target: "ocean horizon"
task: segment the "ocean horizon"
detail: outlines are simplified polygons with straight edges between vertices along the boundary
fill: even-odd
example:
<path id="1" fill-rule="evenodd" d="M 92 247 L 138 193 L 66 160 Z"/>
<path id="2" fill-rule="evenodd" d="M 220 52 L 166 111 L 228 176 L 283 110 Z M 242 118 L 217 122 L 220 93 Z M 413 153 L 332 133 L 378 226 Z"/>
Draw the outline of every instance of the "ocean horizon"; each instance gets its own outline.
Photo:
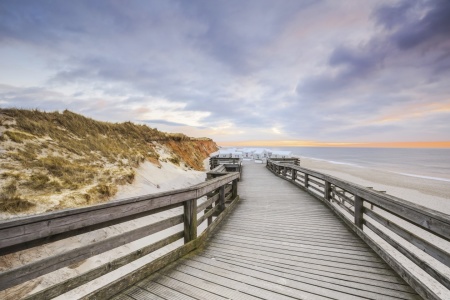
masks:
<path id="1" fill-rule="evenodd" d="M 264 148 L 276 150 L 286 150 L 291 151 L 293 155 L 312 159 L 325 161 L 335 164 L 347 165 L 355 167 L 374 169 L 414 177 L 436 180 L 444 182 L 450 182 L 450 149 L 446 148 L 362 148 L 340 147 L 283 147 L 263 146 L 257 148 Z"/>

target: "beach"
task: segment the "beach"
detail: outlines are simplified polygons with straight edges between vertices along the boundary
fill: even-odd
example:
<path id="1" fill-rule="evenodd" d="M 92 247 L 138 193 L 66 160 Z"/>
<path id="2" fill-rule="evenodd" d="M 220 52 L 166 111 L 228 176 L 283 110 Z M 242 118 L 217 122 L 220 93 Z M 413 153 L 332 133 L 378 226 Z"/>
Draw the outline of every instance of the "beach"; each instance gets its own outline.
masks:
<path id="1" fill-rule="evenodd" d="M 365 187 L 372 187 L 376 190 L 381 191 L 386 191 L 387 194 L 430 208 L 439 211 L 443 213 L 450 214 L 450 182 L 446 181 L 410 176 L 397 173 L 347 164 L 335 163 L 323 160 L 314 159 L 300 156 L 301 162 L 301 167 L 310 169 L 336 177 L 343 180 L 358 184 Z"/>

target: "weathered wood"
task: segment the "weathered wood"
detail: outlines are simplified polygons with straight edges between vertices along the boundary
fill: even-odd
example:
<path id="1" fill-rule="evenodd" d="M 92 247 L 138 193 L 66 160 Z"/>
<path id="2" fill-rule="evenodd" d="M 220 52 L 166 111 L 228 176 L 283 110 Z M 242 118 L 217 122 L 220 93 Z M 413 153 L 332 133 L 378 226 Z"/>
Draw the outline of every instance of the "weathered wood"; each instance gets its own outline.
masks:
<path id="1" fill-rule="evenodd" d="M 305 188 L 307 188 L 308 190 L 309 186 L 309 174 L 306 174 L 305 172 L 304 177 L 304 184 Z"/>
<path id="2" fill-rule="evenodd" d="M 129 263 L 147 255 L 153 252 L 178 240 L 183 238 L 185 232 L 179 232 L 168 236 L 168 237 L 132 252 L 132 253 L 126 255 L 104 264 L 80 275 L 48 288 L 24 299 L 27 300 L 41 300 L 50 299 L 58 296 L 84 284 L 92 280 L 119 268 Z"/>
<path id="3" fill-rule="evenodd" d="M 75 209 L 71 209 L 60 212 L 46 213 L 41 215 L 0 222 L 0 248 L 5 248 L 13 245 L 25 243 L 31 241 L 93 225 L 98 224 L 148 211 L 183 202 L 189 199 L 198 198 L 239 177 L 239 173 L 234 173 L 199 184 L 193 187 L 173 191 L 138 197 L 96 205 L 91 207 Z"/>
<path id="4" fill-rule="evenodd" d="M 420 205 L 389 195 L 374 191 L 362 186 L 339 179 L 335 177 L 317 172 L 313 170 L 291 165 L 292 168 L 311 176 L 324 180 L 349 192 L 354 195 L 357 195 L 363 198 L 367 201 L 376 205 L 403 219 L 411 222 L 426 230 L 435 234 L 448 241 L 450 241 L 450 217 L 447 215 Z"/>
<path id="5" fill-rule="evenodd" d="M 351 215 L 353 216 L 355 215 L 354 211 L 350 209 L 350 208 L 346 206 L 344 202 L 336 201 L 335 203 L 346 211 Z"/>
<path id="6" fill-rule="evenodd" d="M 340 199 L 340 201 L 349 203 L 352 206 L 354 206 L 354 199 L 352 199 L 345 194 L 345 191 L 340 191 L 335 188 L 334 190 L 333 188 L 333 192 L 338 198 L 335 200 L 339 201 Z"/>
<path id="7" fill-rule="evenodd" d="M 422 225 L 424 229 L 434 233 L 439 236 L 444 235 L 448 241 L 449 235 L 446 233 L 450 227 L 450 219 L 443 214 L 426 208 L 422 211 L 420 205 L 412 205 L 404 200 L 380 193 L 375 193 L 362 187 L 340 180 L 331 176 L 326 175 L 310 170 L 293 166 L 293 167 L 305 173 L 305 177 L 309 173 L 315 177 L 323 179 L 355 195 L 365 199 L 370 198 L 370 201 L 396 215 L 402 211 L 406 212 L 407 218 L 402 218 L 414 223 L 426 220 L 429 222 Z M 362 230 L 355 225 L 353 220 L 351 221 L 340 211 L 329 202 L 324 200 L 323 198 L 302 186 L 297 185 L 311 195 L 320 200 L 328 206 L 363 240 L 381 257 L 412 287 L 425 299 L 441 299 L 431 288 L 426 285 L 413 273 L 396 260 L 394 256 L 386 250 L 381 247 L 369 236 Z M 390 199 L 394 203 L 387 203 Z"/>
<path id="8" fill-rule="evenodd" d="M 211 217 L 215 213 L 218 211 L 219 206 L 216 206 L 211 208 L 200 217 L 198 218 L 197 223 L 199 225 L 205 221 L 206 219 Z"/>
<path id="9" fill-rule="evenodd" d="M 435 269 L 426 261 L 421 258 L 413 252 L 410 251 L 404 247 L 399 243 L 384 232 L 375 226 L 368 220 L 364 220 L 364 225 L 381 237 L 398 251 L 404 255 L 410 260 L 420 267 L 431 276 L 447 288 L 450 289 L 450 279 L 442 273 Z"/>
<path id="10" fill-rule="evenodd" d="M 219 190 L 219 200 L 218 204 L 219 208 L 219 211 L 223 211 L 225 208 L 225 187 L 223 186 L 221 186 Z"/>
<path id="11" fill-rule="evenodd" d="M 202 288 L 208 286 L 214 294 L 225 298 L 242 299 L 281 299 L 285 300 L 295 298 L 332 299 L 417 299 L 417 295 L 378 257 L 363 242 L 356 238 L 329 209 L 313 197 L 297 189 L 292 185 L 283 184 L 280 178 L 272 176 L 258 165 L 253 164 L 245 170 L 247 175 L 239 189 L 243 199 L 235 212 L 222 227 L 221 231 L 208 241 L 204 251 L 189 256 L 176 263 L 172 268 L 161 271 L 163 278 L 157 277 L 150 280 L 156 283 L 165 284 L 167 278 L 172 278 Z M 180 290 L 175 283 L 166 292 L 174 290 L 192 296 L 191 289 Z M 229 287 L 244 293 L 240 295 L 235 293 L 231 294 L 222 287 Z M 152 291 L 156 286 L 150 284 L 147 291 Z M 195 298 L 203 299 L 198 293 Z M 320 273 L 311 274 L 318 269 Z"/>
<path id="12" fill-rule="evenodd" d="M 232 181 L 232 198 L 234 199 L 238 194 L 238 180 L 236 179 Z"/>
<path id="13" fill-rule="evenodd" d="M 184 243 L 186 244 L 193 240 L 197 238 L 197 199 L 191 199 L 193 200 L 186 201 L 182 204 L 184 204 L 184 212 L 183 216 L 184 222 Z"/>
<path id="14" fill-rule="evenodd" d="M 354 220 L 355 224 L 358 228 L 363 229 L 363 215 L 364 209 L 363 200 L 361 197 L 357 196 L 355 196 L 354 207 Z"/>
<path id="15" fill-rule="evenodd" d="M 169 264 L 182 257 L 192 251 L 196 248 L 196 241 L 194 240 L 168 253 L 141 267 L 118 279 L 79 299 L 92 300 L 98 300 L 107 299 L 113 296 L 135 283 L 143 279 L 149 275 L 163 268 Z"/>
<path id="16" fill-rule="evenodd" d="M 203 244 L 206 240 L 217 228 L 217 227 L 223 220 L 234 208 L 239 200 L 239 195 L 234 200 L 213 222 L 198 238 L 184 245 L 145 265 L 102 287 L 80 299 L 88 299 L 97 300 L 110 298 L 122 291 L 126 288 L 138 282 L 153 273 L 165 267 L 171 263 L 199 247 Z"/>
<path id="17" fill-rule="evenodd" d="M 320 182 L 310 177 L 308 177 L 309 184 L 310 183 L 312 183 L 318 186 L 323 188 L 324 186 L 325 188 L 325 184 L 322 182 Z"/>
<path id="18" fill-rule="evenodd" d="M 136 240 L 149 235 L 174 226 L 183 222 L 183 216 L 179 215 L 158 222 L 135 229 L 131 231 L 114 236 L 101 241 L 89 244 L 79 248 L 73 249 L 64 253 L 49 257 L 43 259 L 17 268 L 0 273 L 0 290 L 8 288 L 72 264 L 79 262 L 88 258 Z"/>
<path id="19" fill-rule="evenodd" d="M 215 195 L 209 198 L 204 202 L 198 205 L 197 208 L 197 212 L 201 212 L 202 211 L 212 204 L 212 203 L 216 202 L 219 198 L 219 194 L 218 192 L 214 194 Z"/>
<path id="20" fill-rule="evenodd" d="M 323 195 L 324 193 L 325 192 L 321 189 L 316 187 L 317 186 L 312 185 L 308 185 L 308 187 L 309 189 L 317 191 L 318 193 Z"/>
<path id="21" fill-rule="evenodd" d="M 324 194 L 324 196 L 325 200 L 330 201 L 331 197 L 331 184 L 329 182 L 325 181 Z"/>
<path id="22" fill-rule="evenodd" d="M 96 224 L 73 230 L 50 236 L 47 236 L 43 238 L 34 239 L 34 240 L 20 244 L 13 245 L 5 248 L 0 249 L 0 256 L 5 255 L 16 252 L 54 242 L 75 236 L 118 224 L 139 218 L 148 216 L 182 206 L 182 203 L 177 203 L 172 205 L 166 206 L 136 214 L 127 216 Z"/>
<path id="23" fill-rule="evenodd" d="M 297 170 L 293 169 L 292 168 L 291 176 L 291 180 L 294 181 L 296 180 L 297 176 Z"/>
<path id="24" fill-rule="evenodd" d="M 387 219 L 374 211 L 364 207 L 364 212 L 369 216 L 401 237 L 418 248 L 450 268 L 450 254 L 444 250 L 438 247 L 417 235 L 403 228 L 392 221 Z"/>

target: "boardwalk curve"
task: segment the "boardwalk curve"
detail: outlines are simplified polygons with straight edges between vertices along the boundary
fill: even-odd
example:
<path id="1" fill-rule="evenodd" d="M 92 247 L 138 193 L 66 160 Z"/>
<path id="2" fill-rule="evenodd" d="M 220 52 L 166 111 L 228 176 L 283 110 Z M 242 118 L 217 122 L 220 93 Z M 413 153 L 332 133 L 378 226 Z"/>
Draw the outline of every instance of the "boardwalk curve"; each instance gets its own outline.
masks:
<path id="1" fill-rule="evenodd" d="M 420 299 L 420 297 L 338 218 L 322 203 L 310 195 L 300 190 L 290 183 L 273 175 L 261 164 L 247 163 L 244 168 L 243 177 L 239 184 L 240 203 L 218 231 L 207 243 L 204 249 L 191 254 L 117 295 L 112 299 L 299 299 Z"/>

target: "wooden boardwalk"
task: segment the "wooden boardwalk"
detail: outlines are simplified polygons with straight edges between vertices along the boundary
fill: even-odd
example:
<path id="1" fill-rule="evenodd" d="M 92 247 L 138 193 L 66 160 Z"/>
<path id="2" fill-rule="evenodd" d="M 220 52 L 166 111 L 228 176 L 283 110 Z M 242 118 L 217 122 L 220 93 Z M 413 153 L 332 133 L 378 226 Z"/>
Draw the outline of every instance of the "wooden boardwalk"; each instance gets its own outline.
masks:
<path id="1" fill-rule="evenodd" d="M 117 295 L 113 299 L 279 299 L 421 299 L 418 295 L 397 275 L 362 241 L 347 228 L 341 220 L 319 201 L 288 182 L 273 175 L 261 164 L 248 163 L 244 166 L 242 179 L 239 185 L 240 203 L 215 235 L 207 243 L 204 249 L 188 256 Z"/>

